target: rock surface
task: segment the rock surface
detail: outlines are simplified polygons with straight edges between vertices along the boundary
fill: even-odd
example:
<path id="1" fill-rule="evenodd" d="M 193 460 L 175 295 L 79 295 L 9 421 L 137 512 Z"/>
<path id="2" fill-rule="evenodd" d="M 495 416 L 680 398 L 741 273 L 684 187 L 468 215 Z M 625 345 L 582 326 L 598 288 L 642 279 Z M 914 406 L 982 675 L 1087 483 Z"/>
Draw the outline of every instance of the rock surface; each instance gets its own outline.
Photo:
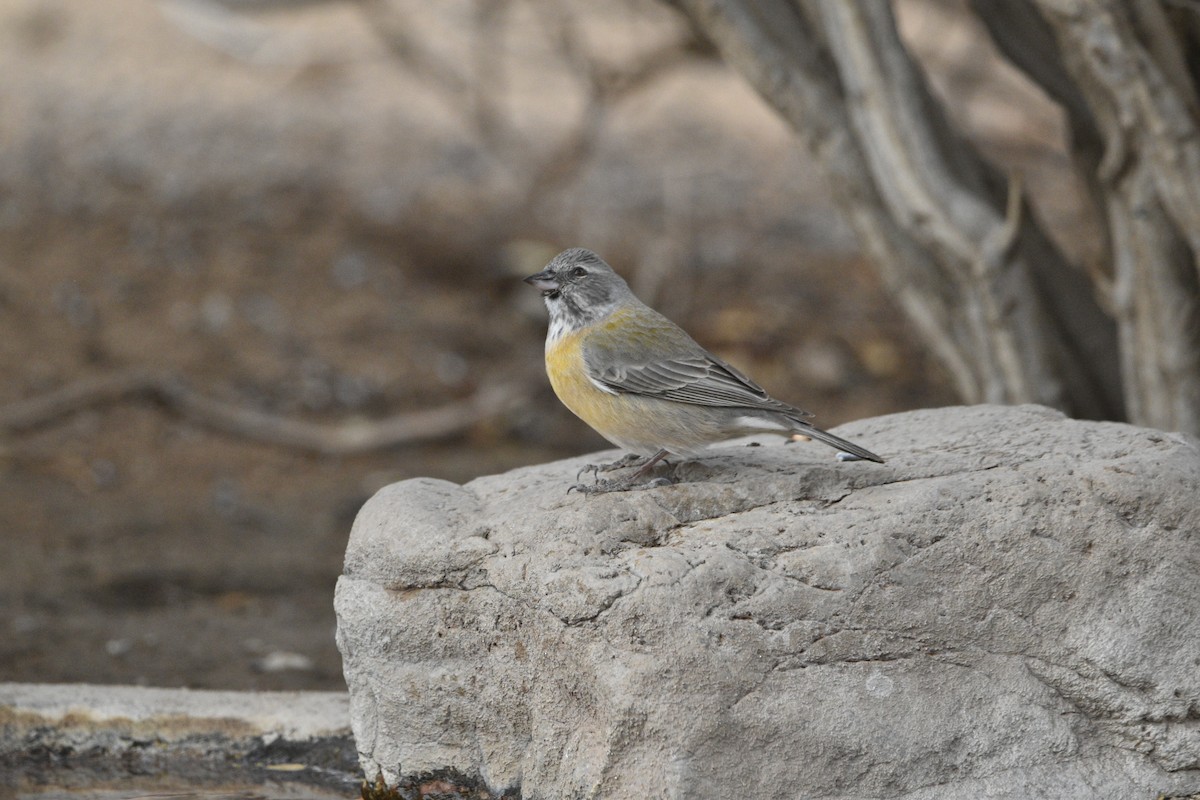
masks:
<path id="1" fill-rule="evenodd" d="M 565 492 L 585 458 L 527 468 L 465 484 L 418 478 L 384 488 L 362 509 L 355 523 L 337 590 L 338 638 L 351 695 L 352 724 L 363 767 L 391 778 L 448 767 L 480 778 L 492 791 L 530 798 L 1132 798 L 1200 791 L 1200 450 L 1195 439 L 1118 424 L 1073 421 L 1045 408 L 976 406 L 904 413 L 843 426 L 839 432 L 886 456 L 888 464 L 836 463 L 820 445 L 733 446 L 674 468 L 675 486 L 593 497 Z"/>

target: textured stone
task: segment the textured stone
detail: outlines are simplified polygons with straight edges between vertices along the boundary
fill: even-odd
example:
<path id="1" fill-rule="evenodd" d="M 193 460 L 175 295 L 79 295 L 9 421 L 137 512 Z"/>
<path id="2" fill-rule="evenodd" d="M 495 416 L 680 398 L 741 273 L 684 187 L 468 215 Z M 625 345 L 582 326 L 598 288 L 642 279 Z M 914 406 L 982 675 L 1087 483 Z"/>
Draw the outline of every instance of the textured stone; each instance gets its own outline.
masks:
<path id="1" fill-rule="evenodd" d="M 523 797 L 987 798 L 1129 798 L 1200 790 L 1200 452 L 1194 439 L 1120 424 L 1073 421 L 1045 408 L 981 406 L 920 411 L 861 421 L 838 431 L 888 457 L 888 464 L 838 463 L 819 445 L 730 446 L 674 468 L 675 486 L 591 497 L 566 492 L 580 466 L 615 453 L 532 467 L 457 485 L 424 479 L 386 487 L 361 510 L 335 595 L 353 727 L 365 772 L 397 776 L 450 767 L 480 778 L 494 791 L 519 790 Z"/>
<path id="2" fill-rule="evenodd" d="M 287 765 L 287 776 L 309 786 L 312 798 L 328 796 L 312 787 L 313 783 L 340 785 L 356 767 L 346 694 L 329 692 L 240 692 L 81 684 L 36 684 L 0 683 L 0 797 L 22 796 L 21 785 L 65 787 L 58 796 L 103 796 L 104 779 L 123 781 L 146 776 L 168 776 L 159 787 L 177 780 L 195 785 L 255 783 L 272 774 L 273 765 Z"/>

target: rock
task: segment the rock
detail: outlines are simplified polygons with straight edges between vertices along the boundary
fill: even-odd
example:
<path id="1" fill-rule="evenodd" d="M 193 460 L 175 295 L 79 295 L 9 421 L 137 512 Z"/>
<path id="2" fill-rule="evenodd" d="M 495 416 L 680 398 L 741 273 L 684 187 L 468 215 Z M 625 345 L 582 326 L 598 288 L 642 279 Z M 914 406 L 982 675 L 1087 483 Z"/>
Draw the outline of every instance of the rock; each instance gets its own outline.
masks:
<path id="1" fill-rule="evenodd" d="M 389 779 L 446 769 L 477 778 L 493 792 L 532 798 L 1078 798 L 1127 798 L 1200 791 L 1200 450 L 1195 439 L 1120 424 L 1073 421 L 1042 407 L 977 406 L 920 411 L 861 421 L 838 431 L 888 457 L 888 464 L 840 464 L 820 445 L 731 446 L 673 468 L 676 486 L 590 497 L 565 492 L 583 463 L 612 459 L 612 453 L 532 467 L 459 485 L 421 478 L 386 487 L 364 506 L 355 523 L 336 595 L 338 637 L 351 697 L 352 724 L 365 774 Z"/>
<path id="2" fill-rule="evenodd" d="M 255 785 L 266 775 L 286 771 L 305 783 L 343 786 L 355 761 L 348 720 L 348 700 L 342 692 L 240 692 L 84 684 L 0 683 L 0 788 L 2 797 L 22 797 L 21 786 L 54 786 L 60 797 L 105 797 L 111 795 L 102 788 L 112 783 L 128 787 L 138 780 L 150 780 L 155 790 L 177 779 L 194 788 L 220 781 L 220 786 Z M 227 796 L 217 791 L 148 796 Z"/>

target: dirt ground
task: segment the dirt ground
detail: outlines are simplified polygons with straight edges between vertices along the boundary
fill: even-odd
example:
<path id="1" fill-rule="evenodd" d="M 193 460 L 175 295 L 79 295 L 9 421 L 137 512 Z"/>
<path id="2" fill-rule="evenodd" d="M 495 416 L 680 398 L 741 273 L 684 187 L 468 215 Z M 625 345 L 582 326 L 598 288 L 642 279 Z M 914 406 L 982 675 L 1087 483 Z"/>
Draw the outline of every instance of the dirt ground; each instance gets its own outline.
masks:
<path id="1" fill-rule="evenodd" d="M 786 130 L 734 77 L 708 61 L 680 68 L 614 110 L 585 167 L 516 217 L 511 212 L 524 162 L 497 158 L 386 58 L 349 3 L 245 22 L 266 42 L 249 58 L 182 34 L 195 19 L 170 19 L 153 2 L 119 0 L 120 14 L 86 4 L 0 0 L 0 101 L 0 423 L 11 404 L 133 368 L 167 370 L 204 396 L 282 418 L 335 423 L 435 408 L 499 384 L 514 386 L 521 403 L 502 414 L 482 416 L 449 438 L 349 457 L 325 457 L 216 430 L 170 404 L 140 395 L 53 415 L 31 428 L 0 430 L 0 681 L 73 681 L 239 689 L 338 689 L 344 686 L 334 639 L 333 590 L 354 513 L 374 491 L 392 481 L 427 475 L 457 481 L 606 446 L 555 402 L 540 367 L 544 316 L 537 294 L 519 281 L 562 246 L 594 246 L 647 298 L 778 396 L 810 410 L 825 425 L 956 400 L 863 259 Z M 533 98 L 510 132 L 555 116 L 556 99 Z M 352 45 L 359 60 L 337 60 Z"/>

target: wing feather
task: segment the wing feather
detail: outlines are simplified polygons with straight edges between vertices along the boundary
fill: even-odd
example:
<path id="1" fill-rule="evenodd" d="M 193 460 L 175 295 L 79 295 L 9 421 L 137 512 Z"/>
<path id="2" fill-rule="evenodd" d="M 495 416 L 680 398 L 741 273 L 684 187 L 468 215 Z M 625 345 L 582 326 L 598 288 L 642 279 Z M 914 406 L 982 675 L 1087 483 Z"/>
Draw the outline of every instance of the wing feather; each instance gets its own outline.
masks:
<path id="1" fill-rule="evenodd" d="M 657 397 L 677 402 L 706 406 L 769 410 L 802 417 L 809 413 L 772 399 L 758 384 L 735 368 L 707 351 L 670 322 L 668 326 L 642 332 L 656 334 L 655 346 L 639 349 L 634 355 L 625 348 L 606 347 L 602 338 L 591 348 L 584 348 L 589 377 L 615 392 Z M 648 351 L 658 357 L 651 360 L 645 359 Z"/>
<path id="2" fill-rule="evenodd" d="M 705 349 L 672 321 L 635 300 L 636 304 L 615 313 L 589 337 L 583 347 L 583 361 L 590 379 L 612 391 L 720 408 L 757 409 L 781 413 L 796 418 L 810 416 L 808 412 L 777 401 L 752 380 Z"/>

